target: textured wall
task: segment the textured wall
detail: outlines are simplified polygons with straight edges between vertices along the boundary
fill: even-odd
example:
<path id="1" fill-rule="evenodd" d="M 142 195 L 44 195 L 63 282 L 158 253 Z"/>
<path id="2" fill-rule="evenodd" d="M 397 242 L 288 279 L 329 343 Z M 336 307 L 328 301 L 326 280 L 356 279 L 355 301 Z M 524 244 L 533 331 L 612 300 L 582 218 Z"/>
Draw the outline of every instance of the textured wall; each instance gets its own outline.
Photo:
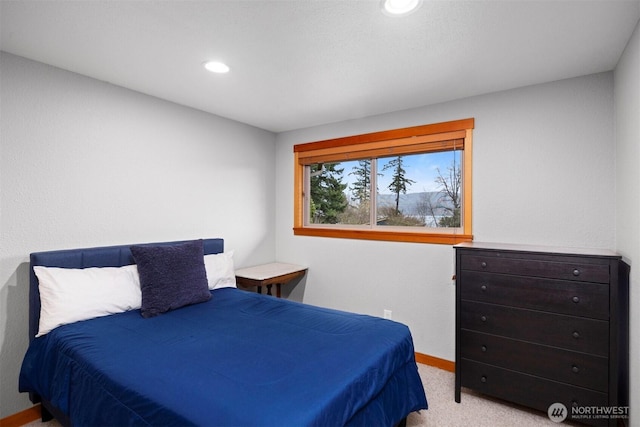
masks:
<path id="1" fill-rule="evenodd" d="M 630 402 L 635 402 L 630 407 L 632 425 L 640 426 L 640 367 L 637 362 L 640 358 L 640 274 L 638 270 L 640 263 L 640 183 L 640 115 L 640 22 L 634 32 L 615 71 L 615 94 L 617 157 L 616 169 L 617 175 L 617 204 L 616 241 L 617 249 L 631 266 L 630 301 L 630 358 L 632 362 L 630 378 Z"/>
<path id="2" fill-rule="evenodd" d="M 24 409 L 29 404 L 25 394 L 18 394 L 17 381 L 20 364 L 27 346 L 28 256 L 30 252 L 63 248 L 207 237 L 224 237 L 227 249 L 235 249 L 238 265 L 272 261 L 274 252 L 274 134 L 5 53 L 0 58 L 1 73 L 0 251 L 0 418 Z"/>
<path id="3" fill-rule="evenodd" d="M 473 219 L 475 240 L 497 242 L 585 247 L 615 248 L 615 156 L 612 73 L 604 73 L 464 99 L 457 101 L 357 120 L 279 134 L 277 140 L 276 213 L 277 235 L 276 250 L 278 259 L 307 264 L 309 269 L 307 281 L 291 290 L 291 297 L 310 303 L 382 316 L 384 308 L 393 310 L 393 318 L 408 324 L 412 331 L 417 351 L 450 360 L 454 360 L 454 286 L 451 280 L 454 266 L 452 246 L 350 240 L 296 236 L 292 234 L 293 200 L 292 145 L 299 143 L 389 129 L 475 117 L 473 164 Z"/>

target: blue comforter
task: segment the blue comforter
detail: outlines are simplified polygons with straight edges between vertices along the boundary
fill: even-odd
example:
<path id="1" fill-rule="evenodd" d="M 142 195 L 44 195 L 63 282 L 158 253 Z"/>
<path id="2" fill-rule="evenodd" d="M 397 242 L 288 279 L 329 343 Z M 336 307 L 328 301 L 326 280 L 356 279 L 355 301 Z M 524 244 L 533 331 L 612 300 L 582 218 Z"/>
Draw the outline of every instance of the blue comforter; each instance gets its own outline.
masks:
<path id="1" fill-rule="evenodd" d="M 290 426 L 393 425 L 412 411 L 427 408 L 427 403 L 415 363 L 412 339 L 407 326 L 382 319 L 321 308 L 228 288 L 213 291 L 211 300 L 147 319 L 142 318 L 138 310 L 62 326 L 32 342 L 25 357 L 20 376 L 20 390 L 38 394 L 69 416 L 75 426 L 117 425 Z"/>

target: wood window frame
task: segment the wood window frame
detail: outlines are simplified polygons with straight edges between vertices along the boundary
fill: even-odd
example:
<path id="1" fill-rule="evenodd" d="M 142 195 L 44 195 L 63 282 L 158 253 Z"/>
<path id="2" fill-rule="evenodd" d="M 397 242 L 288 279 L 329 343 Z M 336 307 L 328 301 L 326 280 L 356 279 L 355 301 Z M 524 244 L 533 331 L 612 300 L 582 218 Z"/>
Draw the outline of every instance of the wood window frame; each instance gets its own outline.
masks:
<path id="1" fill-rule="evenodd" d="M 384 131 L 307 143 L 298 144 L 293 147 L 294 157 L 294 235 L 422 243 L 451 244 L 472 241 L 472 155 L 474 118 Z M 462 147 L 462 227 L 453 229 L 436 229 L 430 228 L 425 231 L 419 231 L 414 228 L 405 230 L 400 228 L 384 229 L 378 227 L 364 228 L 335 225 L 326 225 L 304 224 L 304 210 L 305 167 L 311 164 L 331 161 L 335 162 L 369 158 L 387 157 L 400 154 L 412 154 L 447 151 Z"/>

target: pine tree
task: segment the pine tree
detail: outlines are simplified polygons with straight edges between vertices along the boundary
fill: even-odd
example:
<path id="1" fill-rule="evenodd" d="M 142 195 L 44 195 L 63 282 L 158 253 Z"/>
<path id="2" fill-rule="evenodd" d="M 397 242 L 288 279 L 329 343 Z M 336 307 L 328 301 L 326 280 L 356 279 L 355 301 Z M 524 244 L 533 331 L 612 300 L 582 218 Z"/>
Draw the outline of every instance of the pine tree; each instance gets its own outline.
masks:
<path id="1" fill-rule="evenodd" d="M 392 180 L 388 187 L 391 192 L 396 195 L 395 198 L 395 214 L 398 215 L 400 214 L 399 206 L 400 194 L 406 194 L 408 187 L 416 182 L 405 177 L 406 172 L 403 166 L 403 156 L 397 156 L 396 158 L 390 161 L 383 167 L 383 171 L 385 170 L 392 169 L 393 173 Z"/>
<path id="2" fill-rule="evenodd" d="M 350 188 L 350 189 L 353 194 L 353 200 L 358 201 L 360 205 L 367 202 L 370 200 L 371 184 L 371 159 L 358 160 L 358 166 L 353 167 L 349 175 L 355 175 L 356 179 Z"/>
<path id="3" fill-rule="evenodd" d="M 347 208 L 348 204 L 344 191 L 348 185 L 342 183 L 342 180 L 344 168 L 336 169 L 337 163 L 311 164 L 310 188 L 313 210 L 310 221 L 314 223 L 329 223 L 333 224 L 338 223 L 340 214 Z"/>

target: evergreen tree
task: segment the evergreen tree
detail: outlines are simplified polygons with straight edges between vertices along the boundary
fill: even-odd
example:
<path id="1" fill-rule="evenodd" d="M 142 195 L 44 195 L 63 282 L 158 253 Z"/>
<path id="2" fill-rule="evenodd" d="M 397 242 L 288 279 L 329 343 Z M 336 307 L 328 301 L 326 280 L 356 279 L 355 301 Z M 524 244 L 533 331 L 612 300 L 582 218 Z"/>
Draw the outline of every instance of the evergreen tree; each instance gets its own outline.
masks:
<path id="1" fill-rule="evenodd" d="M 357 200 L 361 204 L 368 202 L 370 200 L 371 182 L 371 159 L 358 160 L 358 166 L 354 166 L 351 173 L 348 175 L 355 175 L 356 179 L 350 188 L 350 189 L 353 194 L 353 200 Z"/>
<path id="2" fill-rule="evenodd" d="M 391 169 L 393 174 L 392 176 L 392 180 L 388 187 L 391 192 L 396 195 L 395 198 L 395 211 L 396 215 L 400 214 L 399 206 L 400 194 L 406 194 L 408 187 L 416 182 L 405 177 L 406 172 L 403 166 L 403 156 L 397 156 L 396 158 L 390 161 L 383 167 L 383 171 L 386 170 Z"/>
<path id="3" fill-rule="evenodd" d="M 342 183 L 342 177 L 344 168 L 336 169 L 337 163 L 311 164 L 310 187 L 313 211 L 310 220 L 313 223 L 329 223 L 333 224 L 338 223 L 340 214 L 345 211 L 348 204 L 344 191 L 348 185 Z"/>

